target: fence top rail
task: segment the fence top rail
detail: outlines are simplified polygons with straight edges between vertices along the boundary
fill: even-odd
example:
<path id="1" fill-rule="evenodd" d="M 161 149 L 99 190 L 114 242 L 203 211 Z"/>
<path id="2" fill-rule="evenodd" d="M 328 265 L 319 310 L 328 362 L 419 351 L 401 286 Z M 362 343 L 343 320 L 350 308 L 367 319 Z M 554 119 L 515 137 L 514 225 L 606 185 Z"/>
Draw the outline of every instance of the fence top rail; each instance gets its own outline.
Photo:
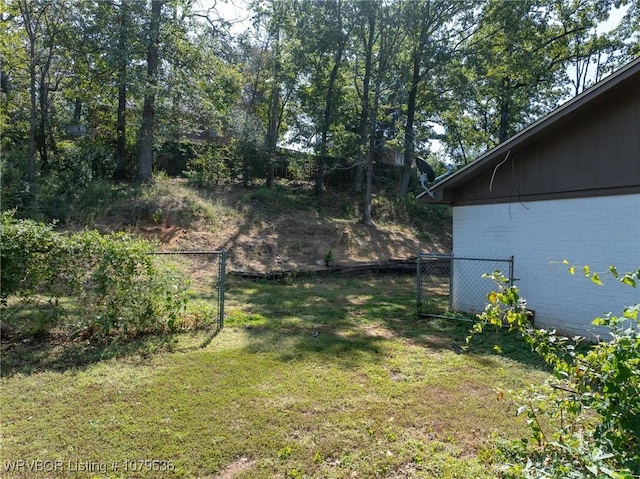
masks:
<path id="1" fill-rule="evenodd" d="M 188 250 L 166 251 L 161 251 L 149 252 L 146 254 L 153 255 L 204 255 L 202 254 L 221 255 L 227 252 L 226 250 L 222 249 L 223 250 Z"/>
<path id="2" fill-rule="evenodd" d="M 457 256 L 449 254 L 429 253 L 418 253 L 419 258 L 448 259 L 461 260 L 478 261 L 509 262 L 513 261 L 513 258 L 501 258 L 479 257 L 471 257 Z"/>

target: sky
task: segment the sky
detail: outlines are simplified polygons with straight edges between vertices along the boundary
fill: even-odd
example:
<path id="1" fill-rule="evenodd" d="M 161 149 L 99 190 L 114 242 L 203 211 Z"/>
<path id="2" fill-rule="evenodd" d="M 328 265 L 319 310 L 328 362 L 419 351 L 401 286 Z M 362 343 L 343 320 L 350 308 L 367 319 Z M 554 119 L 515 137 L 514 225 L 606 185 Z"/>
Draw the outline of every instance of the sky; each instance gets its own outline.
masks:
<path id="1" fill-rule="evenodd" d="M 249 24 L 249 17 L 246 5 L 249 0 L 196 0 L 196 4 L 205 9 L 210 8 L 215 6 L 216 11 L 225 19 L 229 21 L 233 24 L 232 33 L 239 33 L 245 29 Z M 607 31 L 617 26 L 620 21 L 629 7 L 629 5 L 619 8 L 614 8 L 608 20 L 602 23 L 598 29 L 599 33 Z"/>
<path id="2" fill-rule="evenodd" d="M 245 30 L 250 24 L 250 17 L 246 5 L 248 0 L 196 0 L 196 6 L 205 10 L 209 8 L 215 8 L 216 12 L 224 19 L 231 23 L 231 33 L 238 34 Z"/>
<path id="3" fill-rule="evenodd" d="M 230 32 L 233 34 L 240 34 L 250 26 L 251 21 L 247 6 L 249 0 L 196 0 L 196 5 L 205 10 L 209 8 L 215 8 L 215 11 L 223 18 L 231 23 Z M 609 19 L 598 27 L 598 32 L 600 33 L 608 31 L 616 27 L 628 9 L 628 5 L 621 8 L 614 8 L 611 13 Z M 440 141 L 434 140 L 429 141 L 430 147 L 433 151 L 437 151 L 441 149 Z M 573 73 L 567 69 L 567 73 L 570 77 Z M 434 125 L 438 131 L 439 125 Z"/>

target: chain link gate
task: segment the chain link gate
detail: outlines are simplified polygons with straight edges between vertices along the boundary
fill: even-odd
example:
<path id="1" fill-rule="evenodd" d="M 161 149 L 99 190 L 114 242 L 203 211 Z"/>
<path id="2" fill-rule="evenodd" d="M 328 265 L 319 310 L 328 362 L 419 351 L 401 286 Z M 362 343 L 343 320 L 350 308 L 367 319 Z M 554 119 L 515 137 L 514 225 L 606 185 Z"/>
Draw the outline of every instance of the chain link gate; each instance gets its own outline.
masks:
<path id="1" fill-rule="evenodd" d="M 212 332 L 200 346 L 206 347 L 224 327 L 226 266 L 226 249 L 221 250 L 196 250 L 174 251 L 157 251 L 149 254 L 161 257 L 174 264 L 180 271 L 186 271 L 190 285 L 189 292 L 189 298 L 203 301 L 213 306 L 210 323 L 213 327 Z M 210 325 L 206 323 L 202 325 L 206 327 Z M 214 267 L 212 272 L 212 262 Z"/>
<path id="2" fill-rule="evenodd" d="M 487 302 L 487 294 L 496 288 L 494 283 L 482 277 L 483 274 L 501 271 L 509 280 L 511 286 L 514 281 L 514 257 L 504 258 L 487 258 L 459 257 L 452 255 L 420 252 L 417 256 L 417 277 L 416 281 L 417 299 L 417 310 L 420 315 L 437 316 L 453 312 L 477 314 L 483 311 Z"/>

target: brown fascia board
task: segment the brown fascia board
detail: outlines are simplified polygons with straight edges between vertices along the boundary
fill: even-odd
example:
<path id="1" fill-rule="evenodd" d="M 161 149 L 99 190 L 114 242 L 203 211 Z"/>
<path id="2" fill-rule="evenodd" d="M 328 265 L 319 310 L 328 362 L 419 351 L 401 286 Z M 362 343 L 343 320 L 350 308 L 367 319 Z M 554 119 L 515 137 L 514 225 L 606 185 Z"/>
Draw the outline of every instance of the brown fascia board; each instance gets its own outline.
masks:
<path id="1" fill-rule="evenodd" d="M 494 166 L 498 162 L 504 160 L 507 154 L 513 155 L 514 151 L 556 124 L 568 119 L 577 111 L 596 98 L 631 78 L 640 74 L 640 56 L 601 81 L 522 130 L 504 142 L 491 149 L 470 163 L 433 185 L 430 189 L 434 196 L 432 200 L 426 191 L 418 195 L 417 199 L 434 203 L 450 203 L 452 199 L 444 197 L 444 190 L 472 180 L 474 175 Z"/>

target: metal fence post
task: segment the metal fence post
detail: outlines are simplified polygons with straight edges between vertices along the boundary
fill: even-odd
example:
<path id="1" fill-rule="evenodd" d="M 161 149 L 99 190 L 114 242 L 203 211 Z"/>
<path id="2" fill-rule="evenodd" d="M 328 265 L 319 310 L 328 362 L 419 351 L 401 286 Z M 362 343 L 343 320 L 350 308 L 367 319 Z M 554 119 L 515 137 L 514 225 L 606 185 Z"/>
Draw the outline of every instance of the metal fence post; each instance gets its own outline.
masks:
<path id="1" fill-rule="evenodd" d="M 452 254 L 449 259 L 450 260 L 449 267 L 449 310 L 453 312 L 453 296 L 454 276 L 454 268 L 455 264 L 454 261 L 454 257 Z"/>
<path id="2" fill-rule="evenodd" d="M 223 248 L 220 252 L 219 269 L 219 315 L 218 324 L 219 330 L 222 330 L 224 326 L 224 308 L 226 272 L 226 249 Z"/>
<path id="3" fill-rule="evenodd" d="M 218 284 L 212 283 L 213 290 L 218 293 L 217 302 L 217 318 L 215 318 L 215 329 L 212 333 L 200 346 L 202 348 L 206 347 L 213 339 L 224 327 L 225 290 L 226 276 L 226 249 L 220 250 L 194 250 L 162 251 L 149 252 L 150 255 L 160 255 L 167 256 L 172 255 L 199 256 L 203 255 L 207 257 L 214 254 L 218 259 Z"/>
<path id="4" fill-rule="evenodd" d="M 514 284 L 514 279 L 515 281 L 514 274 L 514 257 L 512 254 L 509 259 L 509 284 L 511 288 Z"/>
<path id="5" fill-rule="evenodd" d="M 417 274 L 416 278 L 417 292 L 417 312 L 420 313 L 422 299 L 421 297 L 422 283 L 421 276 L 422 272 L 421 263 L 421 254 L 419 251 L 416 258 Z"/>

